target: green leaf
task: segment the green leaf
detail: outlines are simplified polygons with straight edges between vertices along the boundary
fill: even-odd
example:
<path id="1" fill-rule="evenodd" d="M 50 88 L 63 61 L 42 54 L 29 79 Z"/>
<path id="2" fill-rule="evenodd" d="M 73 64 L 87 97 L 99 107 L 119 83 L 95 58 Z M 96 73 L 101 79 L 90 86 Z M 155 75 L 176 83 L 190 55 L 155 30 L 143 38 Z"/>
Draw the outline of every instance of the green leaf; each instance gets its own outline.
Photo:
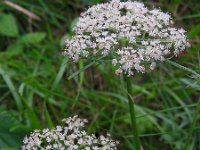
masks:
<path id="1" fill-rule="evenodd" d="M 27 115 L 30 125 L 31 129 L 40 129 L 41 128 L 41 124 L 39 119 L 34 109 L 35 108 L 30 107 L 27 102 L 28 101 L 24 101 Z"/>
<path id="2" fill-rule="evenodd" d="M 11 37 L 17 37 L 19 34 L 18 28 L 15 17 L 11 14 L 1 14 L 0 17 L 0 34 Z"/>
<path id="3" fill-rule="evenodd" d="M 195 71 L 191 69 L 181 65 L 172 61 L 168 60 L 167 59 L 167 63 L 168 63 L 176 67 L 191 73 L 197 78 L 200 78 L 200 74 L 199 74 Z"/>
<path id="4" fill-rule="evenodd" d="M 61 37 L 59 44 L 62 48 L 63 47 L 65 46 L 65 39 L 67 36 L 68 35 L 63 35 L 65 36 Z"/>
<path id="5" fill-rule="evenodd" d="M 182 78 L 181 81 L 186 84 L 187 84 L 189 88 L 193 88 L 197 90 L 200 90 L 200 81 L 195 79 L 195 80 L 187 78 Z"/>
<path id="6" fill-rule="evenodd" d="M 33 109 L 28 106 L 27 106 L 26 110 L 27 109 L 28 120 L 29 118 L 30 124 L 32 129 L 37 129 L 41 128 L 41 124 L 38 117 Z"/>
<path id="7" fill-rule="evenodd" d="M 7 111 L 5 107 L 1 106 L 0 107 L 0 150 L 2 149 L 11 148 L 19 149 L 21 142 L 24 136 L 27 132 L 28 131 L 26 127 L 19 121 L 19 119 L 18 115 L 19 115 L 16 111 L 12 111 L 12 110 Z M 23 128 L 16 128 L 16 126 L 23 126 Z M 14 128 L 16 129 L 11 131 L 12 128 Z"/>
<path id="8" fill-rule="evenodd" d="M 0 150 L 17 150 L 17 148 L 0 148 Z"/>
<path id="9" fill-rule="evenodd" d="M 20 38 L 18 42 L 20 43 L 27 44 L 36 44 L 40 42 L 45 38 L 46 34 L 42 32 L 36 32 L 32 33 L 29 33 L 24 35 Z"/>
<path id="10" fill-rule="evenodd" d="M 53 122 L 50 115 L 48 110 L 45 104 L 45 116 L 47 120 L 48 126 L 49 128 L 53 128 L 54 126 Z"/>
<path id="11" fill-rule="evenodd" d="M 73 78 L 82 72 L 90 67 L 97 62 L 94 61 L 90 63 L 84 67 L 77 71 L 71 74 L 68 78 L 68 80 L 72 79 Z"/>
<path id="12" fill-rule="evenodd" d="M 197 24 L 197 25 L 193 27 L 189 33 L 187 34 L 188 36 L 188 38 L 192 39 L 193 38 L 199 34 L 200 34 L 200 24 Z"/>
<path id="13" fill-rule="evenodd" d="M 23 49 L 23 45 L 21 44 L 12 44 L 9 46 L 8 47 L 6 51 L 6 55 L 7 53 L 10 57 L 11 56 L 17 55 L 22 53 Z"/>
<path id="14" fill-rule="evenodd" d="M 70 27 L 71 32 L 72 30 L 78 21 L 78 18 L 76 18 L 71 22 Z"/>
<path id="15" fill-rule="evenodd" d="M 60 64 L 60 68 L 58 72 L 52 85 L 51 90 L 54 90 L 59 84 L 61 80 L 68 65 L 68 59 L 64 58 L 61 65 Z"/>
<path id="16" fill-rule="evenodd" d="M 19 111 L 21 112 L 23 109 L 23 105 L 20 97 L 18 93 L 17 89 L 14 84 L 9 75 L 8 75 L 6 70 L 4 70 L 0 65 L 0 77 L 1 75 L 7 85 L 12 94 L 14 99 L 16 103 L 16 105 Z"/>

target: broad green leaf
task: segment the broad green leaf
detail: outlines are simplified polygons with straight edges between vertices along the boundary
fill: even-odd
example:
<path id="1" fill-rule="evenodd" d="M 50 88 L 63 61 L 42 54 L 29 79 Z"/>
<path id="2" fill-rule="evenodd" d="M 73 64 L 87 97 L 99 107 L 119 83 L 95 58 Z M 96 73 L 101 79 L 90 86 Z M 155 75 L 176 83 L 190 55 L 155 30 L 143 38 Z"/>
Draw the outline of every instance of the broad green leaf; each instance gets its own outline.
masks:
<path id="1" fill-rule="evenodd" d="M 18 28 L 15 17 L 11 14 L 1 14 L 0 17 L 0 34 L 11 37 L 17 37 L 19 34 Z"/>
<path id="2" fill-rule="evenodd" d="M 19 114 L 15 111 L 10 110 L 8 111 L 2 106 L 0 106 L 0 149 L 3 148 L 1 149 L 11 148 L 15 148 L 19 149 L 22 139 L 27 132 L 28 131 L 26 127 L 19 121 L 19 117 L 18 116 Z M 17 126 L 21 126 L 20 128 L 16 128 L 16 125 Z M 15 128 L 15 129 L 11 131 L 12 128 Z"/>
<path id="3" fill-rule="evenodd" d="M 42 32 L 36 32 L 32 33 L 29 33 L 24 35 L 20 38 L 18 42 L 20 43 L 27 44 L 36 44 L 40 42 L 45 39 L 46 34 Z"/>
<path id="4" fill-rule="evenodd" d="M 23 50 L 23 45 L 21 44 L 12 44 L 9 46 L 8 47 L 6 51 L 6 55 L 7 54 L 11 56 L 21 54 Z"/>

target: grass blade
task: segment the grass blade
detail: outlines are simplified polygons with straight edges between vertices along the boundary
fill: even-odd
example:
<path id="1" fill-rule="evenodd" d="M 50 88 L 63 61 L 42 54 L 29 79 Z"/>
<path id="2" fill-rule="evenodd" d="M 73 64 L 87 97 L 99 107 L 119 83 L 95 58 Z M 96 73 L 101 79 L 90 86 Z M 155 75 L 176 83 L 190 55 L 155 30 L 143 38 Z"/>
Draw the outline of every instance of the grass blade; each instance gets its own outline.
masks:
<path id="1" fill-rule="evenodd" d="M 96 61 L 94 61 L 90 63 L 84 67 L 74 73 L 68 77 L 68 81 L 69 80 L 73 78 L 82 72 L 90 67 L 96 63 Z"/>
<path id="2" fill-rule="evenodd" d="M 21 112 L 23 108 L 23 104 L 22 103 L 19 95 L 16 88 L 15 87 L 11 79 L 8 74 L 6 74 L 4 70 L 0 67 L 0 74 L 3 78 L 11 92 L 15 100 L 16 104 L 17 107 L 20 112 Z"/>
<path id="3" fill-rule="evenodd" d="M 198 78 L 200 78 L 200 74 L 199 74 L 193 70 L 184 66 L 181 65 L 172 61 L 168 60 L 166 62 L 176 67 L 191 73 L 197 77 Z"/>
<path id="4" fill-rule="evenodd" d="M 54 90 L 59 83 L 65 71 L 67 66 L 68 66 L 68 62 L 67 64 L 68 60 L 64 58 L 59 70 L 59 71 L 52 85 L 51 90 Z"/>

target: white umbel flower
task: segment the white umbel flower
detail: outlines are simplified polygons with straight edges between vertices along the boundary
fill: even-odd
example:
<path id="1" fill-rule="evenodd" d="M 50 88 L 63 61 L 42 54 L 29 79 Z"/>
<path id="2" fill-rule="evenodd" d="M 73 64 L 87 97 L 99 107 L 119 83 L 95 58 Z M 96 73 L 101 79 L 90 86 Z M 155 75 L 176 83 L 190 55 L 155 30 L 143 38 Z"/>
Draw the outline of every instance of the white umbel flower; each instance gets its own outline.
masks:
<path id="1" fill-rule="evenodd" d="M 86 119 L 81 119 L 76 115 L 77 116 L 67 118 L 62 120 L 64 124 L 64 126 L 57 126 L 56 128 L 50 129 L 36 130 L 28 136 L 24 137 L 23 143 L 22 150 L 48 150 L 52 149 L 57 150 L 75 150 L 79 149 L 84 150 L 116 150 L 117 148 L 118 141 L 115 141 L 111 139 L 109 134 L 105 137 L 101 135 L 99 138 L 94 135 L 95 134 L 89 135 L 83 129 L 84 126 L 87 121 Z"/>
<path id="2" fill-rule="evenodd" d="M 181 28 L 174 28 L 172 18 L 168 13 L 164 13 L 159 9 L 150 10 L 144 6 L 144 4 L 140 2 L 120 2 L 120 0 L 113 0 L 108 3 L 99 4 L 91 7 L 85 12 L 81 14 L 77 23 L 73 30 L 75 34 L 71 40 L 66 40 L 66 47 L 64 54 L 76 61 L 80 58 L 94 57 L 99 58 L 103 56 L 111 56 L 113 65 L 117 66 L 116 74 L 126 73 L 128 76 L 133 75 L 134 70 L 144 73 L 148 65 L 152 71 L 155 67 L 157 62 L 166 60 L 164 59 L 171 54 L 176 56 L 188 47 L 190 46 L 187 40 L 185 33 L 186 31 Z"/>

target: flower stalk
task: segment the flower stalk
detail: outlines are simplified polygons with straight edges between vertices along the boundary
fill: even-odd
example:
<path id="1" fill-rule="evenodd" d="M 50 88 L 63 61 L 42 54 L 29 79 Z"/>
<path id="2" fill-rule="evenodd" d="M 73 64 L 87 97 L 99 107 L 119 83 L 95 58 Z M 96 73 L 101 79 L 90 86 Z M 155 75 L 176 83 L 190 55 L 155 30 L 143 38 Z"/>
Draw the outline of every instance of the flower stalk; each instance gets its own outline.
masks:
<path id="1" fill-rule="evenodd" d="M 140 150 L 140 141 L 138 131 L 136 120 L 135 110 L 134 101 L 132 97 L 132 89 L 131 78 L 126 76 L 125 74 L 126 79 L 125 77 L 127 89 L 128 94 L 129 108 L 129 109 L 131 120 L 133 135 L 133 138 L 135 146 L 135 148 L 136 150 Z"/>

